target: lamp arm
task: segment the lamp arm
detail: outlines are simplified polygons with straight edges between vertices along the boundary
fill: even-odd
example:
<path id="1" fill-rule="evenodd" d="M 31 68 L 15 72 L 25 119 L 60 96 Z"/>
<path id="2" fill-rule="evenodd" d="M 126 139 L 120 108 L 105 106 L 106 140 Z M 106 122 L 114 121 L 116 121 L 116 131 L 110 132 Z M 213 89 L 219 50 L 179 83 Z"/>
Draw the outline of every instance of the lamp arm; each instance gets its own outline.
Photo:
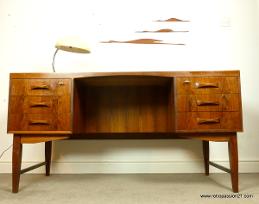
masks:
<path id="1" fill-rule="evenodd" d="M 57 48 L 55 51 L 54 56 L 53 54 L 52 66 L 53 72 L 57 72 L 55 70 L 55 58 L 57 53 L 59 49 Z"/>

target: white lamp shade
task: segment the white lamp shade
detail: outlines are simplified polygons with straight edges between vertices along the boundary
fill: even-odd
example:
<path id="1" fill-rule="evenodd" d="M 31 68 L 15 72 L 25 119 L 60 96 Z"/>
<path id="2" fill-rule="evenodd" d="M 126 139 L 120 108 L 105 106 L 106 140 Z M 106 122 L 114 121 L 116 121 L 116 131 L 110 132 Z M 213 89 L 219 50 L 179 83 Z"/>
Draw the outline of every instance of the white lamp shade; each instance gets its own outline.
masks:
<path id="1" fill-rule="evenodd" d="M 66 38 L 59 39 L 56 43 L 55 47 L 58 49 L 65 51 L 71 52 L 82 53 L 90 53 L 90 49 L 89 47 L 84 41 L 77 37 L 64 37 Z"/>

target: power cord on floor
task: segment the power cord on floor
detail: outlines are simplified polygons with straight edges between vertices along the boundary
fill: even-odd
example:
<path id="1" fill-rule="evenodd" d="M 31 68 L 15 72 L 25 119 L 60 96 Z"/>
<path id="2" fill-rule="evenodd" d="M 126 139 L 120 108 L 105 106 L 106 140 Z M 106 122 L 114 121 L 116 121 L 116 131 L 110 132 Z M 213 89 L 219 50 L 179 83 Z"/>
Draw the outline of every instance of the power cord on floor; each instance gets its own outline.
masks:
<path id="1" fill-rule="evenodd" d="M 0 158 L 1 159 L 4 154 L 14 145 L 12 144 L 1 153 Z"/>

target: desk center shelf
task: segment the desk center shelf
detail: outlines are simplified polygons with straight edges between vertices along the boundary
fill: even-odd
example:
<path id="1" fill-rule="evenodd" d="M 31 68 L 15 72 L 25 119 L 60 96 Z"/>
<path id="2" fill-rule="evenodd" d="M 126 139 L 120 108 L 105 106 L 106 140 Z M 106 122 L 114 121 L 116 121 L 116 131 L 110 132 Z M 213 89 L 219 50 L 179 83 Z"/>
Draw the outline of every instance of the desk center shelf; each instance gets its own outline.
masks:
<path id="1" fill-rule="evenodd" d="M 172 119 L 173 113 L 173 108 L 174 101 L 173 97 L 174 85 L 174 78 L 172 77 L 144 76 L 106 76 L 102 77 L 74 78 L 74 121 L 73 123 L 74 133 L 84 134 L 85 133 L 152 133 L 165 133 L 172 132 L 174 127 Z"/>

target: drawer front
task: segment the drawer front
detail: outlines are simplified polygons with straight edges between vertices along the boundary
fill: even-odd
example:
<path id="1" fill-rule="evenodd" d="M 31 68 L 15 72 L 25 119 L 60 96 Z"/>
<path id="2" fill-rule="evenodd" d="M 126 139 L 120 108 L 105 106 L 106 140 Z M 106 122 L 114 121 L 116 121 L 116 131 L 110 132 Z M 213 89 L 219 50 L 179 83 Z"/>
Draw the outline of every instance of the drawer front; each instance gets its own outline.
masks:
<path id="1" fill-rule="evenodd" d="M 9 109 L 8 122 L 8 132 L 19 131 L 71 131 L 71 95 L 72 79 L 12 79 L 10 85 Z"/>
<path id="2" fill-rule="evenodd" d="M 9 114 L 8 123 L 8 130 L 11 131 L 46 131 L 55 130 L 56 126 L 57 126 L 57 122 L 55 121 L 55 117 L 51 116 L 50 116 L 47 114 Z"/>
<path id="3" fill-rule="evenodd" d="M 18 113 L 26 113 L 51 114 L 55 114 L 70 113 L 71 111 L 71 97 L 67 95 L 63 96 L 56 97 L 52 96 L 11 96 L 10 99 L 9 113 L 11 114 Z"/>
<path id="4" fill-rule="evenodd" d="M 238 94 L 216 94 L 212 95 L 178 95 L 176 98 L 176 112 L 203 111 L 239 111 L 241 107 L 240 95 Z"/>
<path id="5" fill-rule="evenodd" d="M 70 94 L 71 92 L 71 84 L 69 79 L 29 79 L 27 82 L 26 94 L 29 95 L 61 95 Z"/>
<path id="6" fill-rule="evenodd" d="M 29 79 L 28 81 L 27 79 L 26 90 L 26 95 L 54 95 L 54 94 L 56 87 L 55 80 L 47 79 Z"/>
<path id="7" fill-rule="evenodd" d="M 21 96 L 19 95 L 24 95 L 26 91 L 25 90 L 26 86 L 27 82 L 26 84 L 27 80 L 25 79 L 11 79 L 10 84 L 10 91 L 9 95 L 12 96 L 17 96 L 15 95 Z"/>
<path id="8" fill-rule="evenodd" d="M 11 114 L 9 115 L 8 124 L 8 130 L 11 131 L 67 131 L 65 130 L 70 131 L 71 129 L 70 119 L 70 115 L 69 113 L 67 114 L 62 114 L 55 117 L 48 114 Z"/>
<path id="9" fill-rule="evenodd" d="M 176 80 L 176 85 L 177 95 L 184 94 L 207 94 L 236 93 L 240 93 L 240 90 L 239 77 L 178 77 Z"/>
<path id="10" fill-rule="evenodd" d="M 10 98 L 10 102 L 9 113 L 11 114 L 15 114 L 15 113 L 19 114 L 20 113 L 33 113 L 44 114 L 48 113 L 51 114 L 55 111 L 57 103 L 57 100 L 52 97 L 42 96 L 11 96 Z"/>
<path id="11" fill-rule="evenodd" d="M 62 96 L 58 96 L 57 101 L 57 107 L 56 107 L 58 114 L 69 113 L 71 113 L 71 95 L 64 95 Z"/>
<path id="12" fill-rule="evenodd" d="M 71 80 L 69 79 L 13 79 L 12 78 L 11 83 L 10 95 L 32 95 L 36 96 L 53 95 L 60 95 L 58 96 L 65 95 L 70 95 L 71 93 Z"/>
<path id="13" fill-rule="evenodd" d="M 32 113 L 45 114 L 50 113 L 48 114 L 53 114 L 56 110 L 57 102 L 57 98 L 52 97 L 40 96 L 28 96 L 30 97 L 26 97 L 24 103 L 24 108 L 23 112 L 26 113 Z"/>
<path id="14" fill-rule="evenodd" d="M 176 116 L 176 130 L 179 131 L 242 131 L 241 114 L 240 112 L 183 112 L 181 113 L 177 113 Z"/>

